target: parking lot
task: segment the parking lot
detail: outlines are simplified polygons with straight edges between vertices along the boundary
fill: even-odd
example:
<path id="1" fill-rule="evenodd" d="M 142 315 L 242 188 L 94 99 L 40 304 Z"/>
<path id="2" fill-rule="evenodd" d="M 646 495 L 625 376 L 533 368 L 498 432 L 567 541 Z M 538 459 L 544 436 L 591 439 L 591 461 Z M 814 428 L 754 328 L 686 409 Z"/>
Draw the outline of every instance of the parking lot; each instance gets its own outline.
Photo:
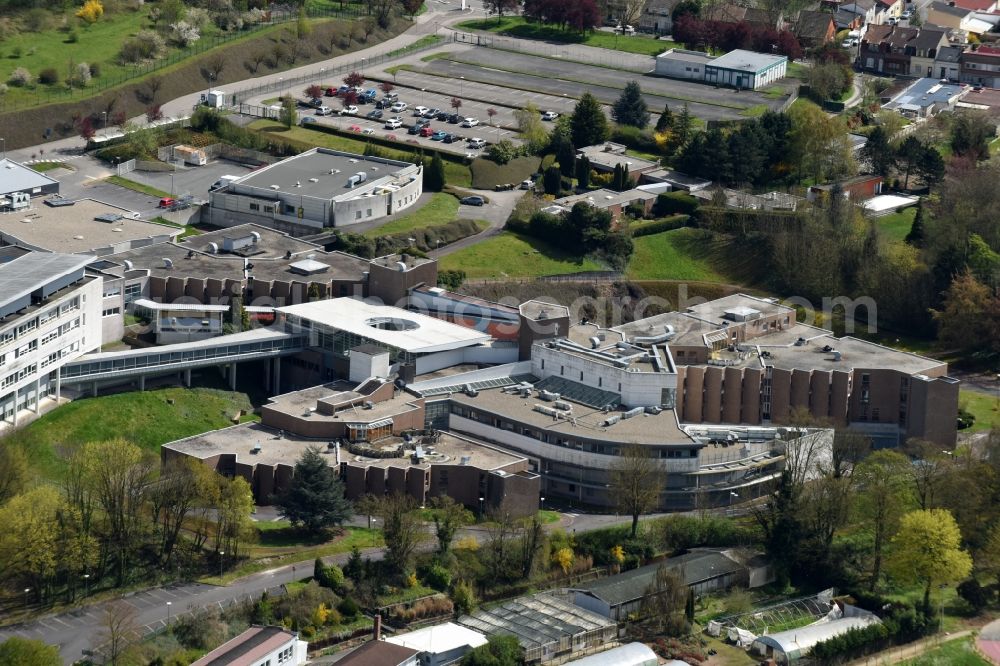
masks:
<path id="1" fill-rule="evenodd" d="M 200 166 L 186 165 L 173 172 L 153 172 L 133 171 L 125 176 L 129 179 L 151 186 L 178 197 L 190 194 L 197 200 L 203 200 L 207 199 L 209 187 L 224 175 L 232 175 L 241 176 L 249 172 L 251 168 L 238 163 L 220 159 L 210 161 L 205 165 Z"/>

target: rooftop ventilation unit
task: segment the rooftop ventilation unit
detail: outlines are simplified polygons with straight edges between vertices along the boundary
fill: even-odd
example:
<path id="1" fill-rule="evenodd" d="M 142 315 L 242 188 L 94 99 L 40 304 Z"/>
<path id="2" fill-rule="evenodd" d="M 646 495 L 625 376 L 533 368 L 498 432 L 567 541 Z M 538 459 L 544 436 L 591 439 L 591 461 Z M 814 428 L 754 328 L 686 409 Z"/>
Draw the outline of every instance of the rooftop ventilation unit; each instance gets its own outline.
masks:
<path id="1" fill-rule="evenodd" d="M 555 408 L 562 411 L 572 411 L 572 404 L 568 402 L 560 400 L 557 400 L 553 402 L 554 409 Z"/>
<path id="2" fill-rule="evenodd" d="M 466 456 L 461 456 L 460 460 L 460 464 L 464 466 L 466 466 L 470 464 L 471 460 L 471 456 L 465 455 Z"/>
<path id="3" fill-rule="evenodd" d="M 296 181 L 295 186 L 297 188 L 301 188 L 301 186 L 302 186 L 300 181 Z"/>
<path id="4" fill-rule="evenodd" d="M 533 411 L 534 411 L 558 418 L 560 412 L 554 408 L 543 405 L 537 404 L 533 407 Z"/>
<path id="5" fill-rule="evenodd" d="M 269 188 L 275 191 L 280 190 L 280 186 L 276 184 L 272 184 Z"/>
<path id="6" fill-rule="evenodd" d="M 463 387 L 463 391 L 467 396 L 474 397 L 478 396 L 479 391 L 473 388 L 472 385 L 467 383 Z"/>
<path id="7" fill-rule="evenodd" d="M 218 254 L 219 250 L 219 248 L 218 244 L 214 242 L 210 242 L 208 246 L 208 249 L 211 254 Z"/>
<path id="8" fill-rule="evenodd" d="M 544 401 L 549 402 L 557 401 L 561 397 L 559 393 L 552 392 L 545 390 L 541 390 L 538 395 L 539 399 Z"/>
<path id="9" fill-rule="evenodd" d="M 253 454 L 259 454 L 261 451 L 261 445 L 258 443 L 252 447 L 251 452 Z"/>
<path id="10" fill-rule="evenodd" d="M 608 427 L 617 423 L 621 420 L 621 416 L 617 415 L 614 415 L 609 417 L 602 422 L 602 426 Z"/>
<path id="11" fill-rule="evenodd" d="M 621 416 L 622 419 L 629 419 L 640 415 L 644 413 L 645 409 L 642 407 L 637 407 L 622 413 Z"/>
<path id="12" fill-rule="evenodd" d="M 128 260 L 124 260 L 123 263 L 124 268 L 128 271 L 133 270 L 133 265 L 132 261 Z"/>
<path id="13" fill-rule="evenodd" d="M 366 410 L 370 410 L 374 408 L 374 404 L 376 404 L 372 401 L 365 401 L 363 404 L 363 408 Z"/>
<path id="14" fill-rule="evenodd" d="M 172 269 L 173 267 L 173 263 L 171 259 L 167 258 L 162 258 L 163 263 L 163 267 L 167 269 Z"/>
<path id="15" fill-rule="evenodd" d="M 309 181 L 311 183 L 318 183 L 318 178 L 310 178 Z"/>

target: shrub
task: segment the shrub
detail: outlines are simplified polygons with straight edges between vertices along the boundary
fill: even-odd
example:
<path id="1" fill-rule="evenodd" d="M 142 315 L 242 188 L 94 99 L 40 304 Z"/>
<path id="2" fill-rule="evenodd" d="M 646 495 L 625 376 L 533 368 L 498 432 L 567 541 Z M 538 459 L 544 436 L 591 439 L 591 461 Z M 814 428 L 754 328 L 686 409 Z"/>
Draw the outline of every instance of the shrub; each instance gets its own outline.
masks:
<path id="1" fill-rule="evenodd" d="M 629 229 L 633 238 L 674 230 L 686 226 L 690 218 L 686 215 L 676 215 L 660 219 L 631 225 Z"/>
<path id="2" fill-rule="evenodd" d="M 742 545 L 754 541 L 755 533 L 729 519 L 715 516 L 698 517 L 674 515 L 657 520 L 655 529 L 661 537 L 663 546 L 668 552 L 674 553 L 696 547 L 713 547 Z"/>
<path id="3" fill-rule="evenodd" d="M 650 153 L 657 153 L 659 150 L 653 132 L 648 130 L 644 130 L 637 127 L 624 125 L 618 125 L 612 130 L 611 141 L 623 144 L 630 148 Z"/>
<path id="4" fill-rule="evenodd" d="M 124 64 L 133 63 L 159 58 L 167 47 L 162 36 L 152 30 L 142 30 L 136 36 L 125 41 L 120 52 L 120 58 Z"/>
<path id="5" fill-rule="evenodd" d="M 9 89 L 6 83 L 0 83 L 0 96 L 5 95 L 8 91 Z"/>
<path id="6" fill-rule="evenodd" d="M 66 43 L 78 43 L 78 33 L 75 29 L 71 29 L 67 34 Z"/>
<path id="7" fill-rule="evenodd" d="M 22 57 L 23 53 L 23 49 L 20 45 L 13 47 L 11 54 L 12 58 L 18 58 Z"/>
<path id="8" fill-rule="evenodd" d="M 360 609 L 357 603 L 349 597 L 345 597 L 337 606 L 337 609 L 345 619 L 351 620 L 357 616 L 360 612 Z"/>
<path id="9" fill-rule="evenodd" d="M 24 86 L 28 85 L 32 82 L 33 78 L 29 70 L 23 67 L 17 67 L 12 73 L 8 81 L 13 85 L 18 86 Z"/>
<path id="10" fill-rule="evenodd" d="M 59 75 L 55 68 L 50 67 L 44 69 L 39 72 L 38 79 L 39 83 L 49 85 L 57 83 L 59 79 Z"/>
<path id="11" fill-rule="evenodd" d="M 182 20 L 171 25 L 171 36 L 174 42 L 183 47 L 187 47 L 200 39 L 200 32 L 198 27 Z"/>
<path id="12" fill-rule="evenodd" d="M 86 0 L 82 7 L 76 12 L 76 16 L 88 24 L 93 24 L 103 16 L 104 10 L 102 3 L 98 0 Z"/>
<path id="13" fill-rule="evenodd" d="M 562 188 L 562 177 L 559 168 L 555 166 L 550 166 L 545 171 L 543 177 L 543 187 L 546 194 L 553 195 L 558 195 Z"/>
<path id="14" fill-rule="evenodd" d="M 50 13 L 40 7 L 36 7 L 28 11 L 24 18 L 24 24 L 28 31 L 35 32 L 41 32 L 47 27 Z"/>
<path id="15" fill-rule="evenodd" d="M 96 62 L 89 64 L 91 78 L 96 78 L 100 76 L 101 70 L 100 64 Z"/>
<path id="16" fill-rule="evenodd" d="M 84 87 L 91 81 L 91 71 L 90 66 L 86 63 L 80 63 L 76 65 L 75 70 L 69 80 L 70 85 L 80 87 Z"/>
<path id="17" fill-rule="evenodd" d="M 464 581 L 459 581 L 454 586 L 451 592 L 451 596 L 456 612 L 463 614 L 471 613 L 475 609 L 478 602 L 474 592 L 470 584 Z"/>
<path id="18" fill-rule="evenodd" d="M 425 584 L 434 589 L 440 591 L 445 591 L 450 587 L 451 581 L 451 574 L 447 568 L 438 564 L 429 567 L 423 574 L 423 579 Z"/>
<path id="19" fill-rule="evenodd" d="M 658 195 L 653 211 L 657 216 L 676 214 L 678 213 L 690 215 L 696 211 L 699 205 L 699 200 L 685 192 L 671 192 Z"/>
<path id="20" fill-rule="evenodd" d="M 498 142 L 490 146 L 488 150 L 488 158 L 498 164 L 502 165 L 506 164 L 520 155 L 521 151 L 514 143 L 507 139 L 503 139 Z"/>

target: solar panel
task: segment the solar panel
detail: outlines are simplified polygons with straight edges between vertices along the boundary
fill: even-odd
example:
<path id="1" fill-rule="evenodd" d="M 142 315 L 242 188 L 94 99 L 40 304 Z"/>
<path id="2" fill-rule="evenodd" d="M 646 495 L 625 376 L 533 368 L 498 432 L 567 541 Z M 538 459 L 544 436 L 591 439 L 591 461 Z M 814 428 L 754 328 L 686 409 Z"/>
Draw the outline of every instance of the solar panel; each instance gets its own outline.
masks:
<path id="1" fill-rule="evenodd" d="M 124 218 L 122 215 L 114 213 L 105 213 L 95 216 L 94 220 L 111 223 L 116 222 Z"/>
<path id="2" fill-rule="evenodd" d="M 75 201 L 71 199 L 66 199 L 61 197 L 59 198 L 51 198 L 44 201 L 45 204 L 51 207 L 63 207 L 75 205 Z"/>
<path id="3" fill-rule="evenodd" d="M 535 384 L 536 389 L 558 393 L 566 399 L 597 409 L 602 409 L 607 406 L 617 407 L 621 401 L 620 394 L 589 386 L 558 376 L 550 376 Z"/>

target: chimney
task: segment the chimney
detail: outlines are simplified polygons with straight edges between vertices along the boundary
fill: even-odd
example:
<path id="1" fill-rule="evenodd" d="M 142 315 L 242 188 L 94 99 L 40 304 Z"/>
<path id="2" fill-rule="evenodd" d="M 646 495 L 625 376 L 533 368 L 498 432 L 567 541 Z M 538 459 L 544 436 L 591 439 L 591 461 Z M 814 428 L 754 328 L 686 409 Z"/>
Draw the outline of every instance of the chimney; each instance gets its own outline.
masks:
<path id="1" fill-rule="evenodd" d="M 374 619 L 374 640 L 381 640 L 381 615 L 378 613 L 376 613 Z"/>

